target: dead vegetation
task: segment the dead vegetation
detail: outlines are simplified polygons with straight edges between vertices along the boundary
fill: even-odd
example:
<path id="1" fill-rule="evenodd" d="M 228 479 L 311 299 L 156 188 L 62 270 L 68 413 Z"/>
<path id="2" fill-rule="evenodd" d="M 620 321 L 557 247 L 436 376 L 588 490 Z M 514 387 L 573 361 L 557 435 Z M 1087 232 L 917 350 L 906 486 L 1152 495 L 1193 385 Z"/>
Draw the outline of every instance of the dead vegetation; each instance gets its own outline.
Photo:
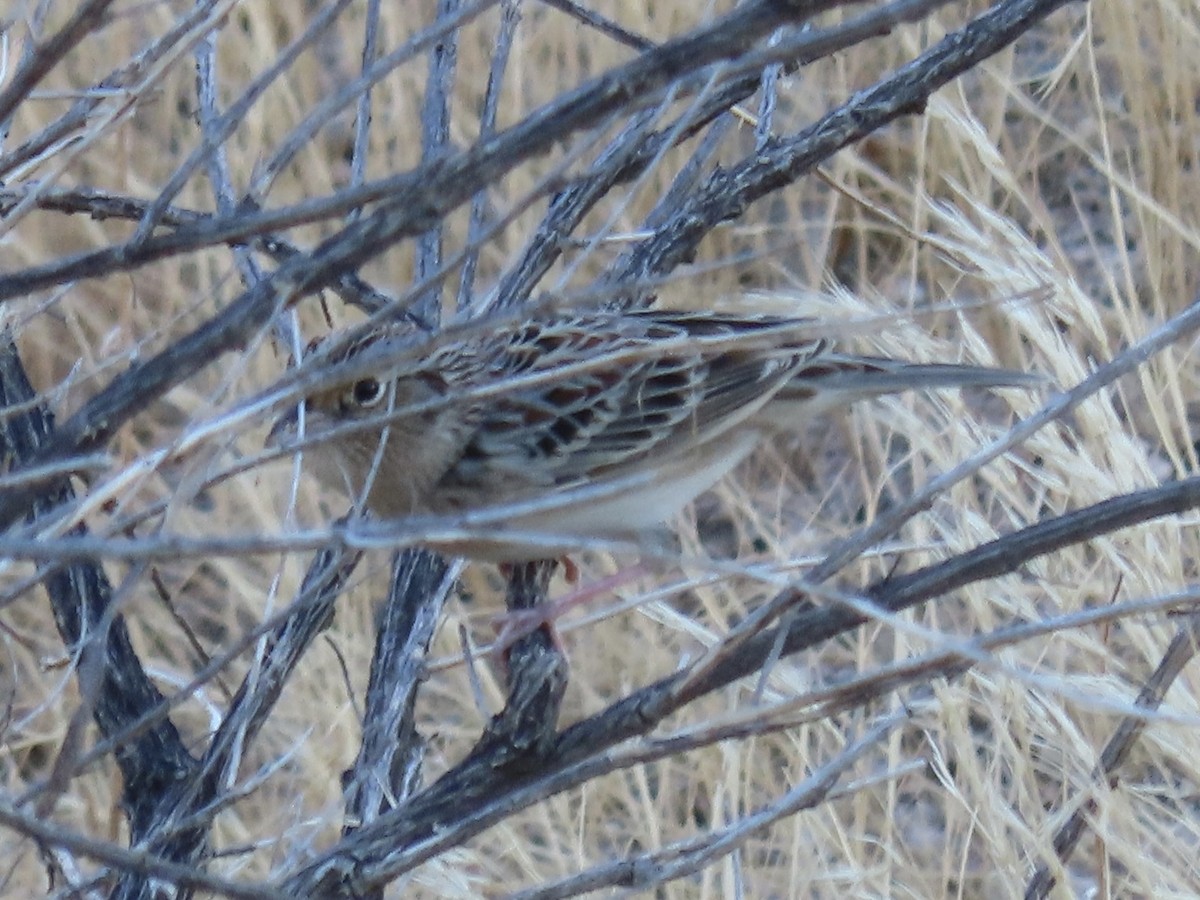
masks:
<path id="1" fill-rule="evenodd" d="M 721 5 L 532 2 L 113 4 L 18 3 L 0 22 L 0 459 L 1 892 L 6 895 L 223 896 L 565 896 L 623 887 L 670 896 L 1190 896 L 1200 891 L 1196 671 L 1190 660 L 1197 557 L 1194 419 L 1200 65 L 1195 21 L 1175 5 L 1016 0 L 871 4 L 771 0 Z M 811 428 L 762 452 L 678 521 L 679 545 L 563 624 L 568 659 L 540 633 L 518 644 L 505 669 L 484 653 L 501 605 L 542 599 L 538 572 L 504 585 L 493 566 L 456 566 L 414 549 L 423 528 L 340 519 L 347 504 L 262 448 L 270 410 L 299 388 L 292 360 L 307 339 L 374 318 L 414 315 L 424 324 L 538 303 L 643 303 L 652 295 L 672 307 L 748 306 L 842 318 L 848 344 L 904 357 L 1029 367 L 1053 379 L 1045 391 L 896 397 Z M 630 554 L 598 546 L 581 556 L 585 586 L 630 566 Z"/>

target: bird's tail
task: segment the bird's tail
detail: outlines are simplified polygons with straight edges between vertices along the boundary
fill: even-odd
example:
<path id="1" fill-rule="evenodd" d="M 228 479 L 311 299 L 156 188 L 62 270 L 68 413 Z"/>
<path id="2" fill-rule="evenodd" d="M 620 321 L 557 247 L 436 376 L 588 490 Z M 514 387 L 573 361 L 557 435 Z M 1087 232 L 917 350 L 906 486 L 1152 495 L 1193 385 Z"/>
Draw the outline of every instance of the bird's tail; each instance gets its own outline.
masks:
<path id="1" fill-rule="evenodd" d="M 819 356 L 801 366 L 775 396 L 772 402 L 800 406 L 807 415 L 817 413 L 861 400 L 902 391 L 968 387 L 977 388 L 1032 388 L 1046 383 L 1048 379 L 1040 374 L 1008 369 L 952 364 L 916 364 L 883 358 L 828 354 Z"/>

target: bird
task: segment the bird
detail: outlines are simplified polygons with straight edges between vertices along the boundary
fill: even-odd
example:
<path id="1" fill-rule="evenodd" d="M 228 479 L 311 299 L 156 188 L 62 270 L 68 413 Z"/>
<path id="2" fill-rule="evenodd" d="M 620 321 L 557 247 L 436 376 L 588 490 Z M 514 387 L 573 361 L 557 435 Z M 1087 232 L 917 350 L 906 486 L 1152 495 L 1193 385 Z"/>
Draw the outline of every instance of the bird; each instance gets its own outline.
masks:
<path id="1" fill-rule="evenodd" d="M 812 318 L 651 308 L 632 310 L 545 310 L 446 330 L 436 337 L 415 338 L 398 327 L 379 327 L 353 341 L 338 342 L 324 360 L 328 377 L 275 421 L 267 445 L 278 448 L 301 447 L 320 480 L 339 483 L 375 517 L 455 516 L 497 509 L 487 529 L 429 544 L 430 549 L 483 561 L 511 564 L 558 558 L 593 540 L 635 541 L 661 528 L 698 495 L 711 488 L 772 434 L 800 429 L 810 418 L 859 400 L 910 389 L 972 388 L 1029 388 L 1046 380 L 1031 372 L 956 364 L 925 364 L 841 353 L 833 346 L 829 327 Z"/>

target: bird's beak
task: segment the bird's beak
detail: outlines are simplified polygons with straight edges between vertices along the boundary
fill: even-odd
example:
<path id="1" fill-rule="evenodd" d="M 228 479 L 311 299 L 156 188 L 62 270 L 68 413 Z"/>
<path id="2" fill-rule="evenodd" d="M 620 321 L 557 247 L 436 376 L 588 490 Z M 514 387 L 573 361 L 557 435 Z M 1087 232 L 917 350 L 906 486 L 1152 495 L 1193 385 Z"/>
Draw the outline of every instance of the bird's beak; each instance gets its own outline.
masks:
<path id="1" fill-rule="evenodd" d="M 279 417 L 273 425 L 265 441 L 265 448 L 270 449 L 278 449 L 296 436 L 299 417 L 299 406 L 293 406 L 285 414 Z"/>

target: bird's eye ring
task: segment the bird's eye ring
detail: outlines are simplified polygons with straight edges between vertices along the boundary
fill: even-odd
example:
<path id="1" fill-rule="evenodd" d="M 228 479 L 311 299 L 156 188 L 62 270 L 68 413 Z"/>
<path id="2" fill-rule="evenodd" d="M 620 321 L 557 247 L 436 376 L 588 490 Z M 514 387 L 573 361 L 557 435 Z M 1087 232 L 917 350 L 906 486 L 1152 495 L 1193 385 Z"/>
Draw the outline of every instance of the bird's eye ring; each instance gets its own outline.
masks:
<path id="1" fill-rule="evenodd" d="M 385 392 L 383 383 L 373 378 L 365 378 L 354 383 L 350 391 L 350 397 L 355 405 L 364 408 L 376 405 L 383 397 Z"/>

